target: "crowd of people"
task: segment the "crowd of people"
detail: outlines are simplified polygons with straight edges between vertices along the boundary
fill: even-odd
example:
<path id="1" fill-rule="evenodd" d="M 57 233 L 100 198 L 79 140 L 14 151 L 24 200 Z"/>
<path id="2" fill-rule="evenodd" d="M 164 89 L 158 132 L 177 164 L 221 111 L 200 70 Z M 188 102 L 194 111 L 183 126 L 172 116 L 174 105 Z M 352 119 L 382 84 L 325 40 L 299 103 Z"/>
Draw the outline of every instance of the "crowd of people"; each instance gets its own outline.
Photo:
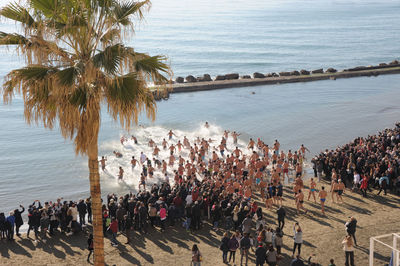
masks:
<path id="1" fill-rule="evenodd" d="M 389 188 L 400 196 L 400 123 L 397 123 L 394 129 L 386 129 L 378 134 L 366 137 L 358 137 L 351 142 L 334 150 L 327 150 L 314 158 L 313 159 L 314 176 L 319 178 L 324 174 L 332 180 L 332 186 L 338 187 L 340 183 L 344 183 L 347 187 L 353 191 L 359 191 L 366 197 L 367 191 L 372 192 L 371 187 L 379 189 L 378 196 L 382 191 L 385 196 Z M 340 190 L 336 189 L 332 191 L 332 199 L 334 199 L 334 194 L 340 195 Z"/>
<path id="2" fill-rule="evenodd" d="M 181 225 L 189 232 L 195 232 L 203 227 L 206 220 L 210 221 L 213 230 L 224 230 L 224 235 L 221 241 L 222 261 L 226 263 L 236 260 L 236 251 L 240 251 L 240 264 L 247 265 L 249 250 L 254 250 L 257 265 L 276 265 L 281 257 L 286 212 L 282 205 L 283 187 L 289 184 L 294 194 L 294 204 L 299 214 L 301 210 L 308 213 L 303 204 L 306 199 L 304 182 L 309 182 L 308 196 L 307 200 L 319 201 L 324 215 L 324 205 L 328 194 L 323 185 L 318 192 L 316 182 L 312 177 L 309 181 L 303 181 L 305 153 L 309 150 L 302 144 L 298 151 L 286 153 L 280 149 L 280 143 L 276 139 L 271 148 L 260 139 L 256 141 L 250 139 L 247 147 L 242 150 L 237 147 L 239 133 L 225 131 L 220 141 L 212 148 L 214 140 L 196 139 L 191 144 L 185 136 L 182 140 L 172 140 L 177 137 L 171 130 L 168 134 L 169 143 L 164 139 L 159 145 L 164 149 L 169 150 L 170 157 L 165 160 L 159 157 L 159 149 L 156 142 L 151 139 L 147 143 L 153 150 L 153 161 L 141 152 L 138 161 L 132 156 L 132 169 L 138 166 L 142 167 L 138 192 L 124 195 L 109 194 L 103 203 L 103 226 L 104 234 L 110 237 L 112 245 L 118 246 L 117 234 L 121 232 L 126 238 L 126 243 L 131 243 L 131 231 L 135 230 L 146 234 L 150 227 L 157 227 L 164 232 L 170 226 Z M 321 179 L 322 173 L 332 179 L 332 200 L 342 201 L 341 195 L 353 180 L 348 176 L 358 175 L 361 182 L 354 182 L 352 189 L 365 189 L 378 183 L 385 193 L 387 187 L 395 187 L 399 179 L 399 172 L 400 124 L 394 130 L 386 130 L 378 135 L 360 138 L 334 151 L 326 151 L 313 159 L 315 178 Z M 45 202 L 43 206 L 37 199 L 27 208 L 29 228 L 26 235 L 30 238 L 30 231 L 34 231 L 35 241 L 52 235 L 59 230 L 63 233 L 70 234 L 81 231 L 84 226 L 92 221 L 91 198 L 81 199 L 77 202 L 60 200 Z M 14 239 L 14 227 L 17 235 L 23 222 L 21 214 L 26 210 L 21 206 L 8 215 L 0 214 L 0 228 L 1 236 L 10 240 Z M 343 241 L 346 248 L 346 264 L 353 265 L 354 256 L 352 246 L 356 244 L 355 231 L 356 221 L 353 217 L 346 226 L 349 237 Z M 302 265 L 300 257 L 303 234 L 302 228 L 297 222 L 294 227 L 293 265 Z M 261 202 L 265 202 L 266 209 L 276 211 L 278 227 L 267 224 L 262 209 L 254 196 L 254 192 L 259 192 Z M 161 171 L 166 178 L 160 183 L 149 186 L 147 180 L 153 177 L 154 171 Z M 200 265 L 202 257 L 197 245 L 192 247 L 192 261 L 194 265 Z M 92 236 L 88 239 L 89 261 L 93 248 Z M 104 172 L 106 168 L 106 160 L 104 156 L 99 161 Z M 172 170 L 174 182 L 170 182 L 168 170 Z M 124 170 L 120 166 L 119 179 L 123 178 Z M 228 139 L 234 147 L 228 150 Z M 188 156 L 184 159 L 183 150 L 187 151 Z M 122 146 L 126 139 L 121 139 Z M 137 138 L 132 138 L 137 144 Z"/>

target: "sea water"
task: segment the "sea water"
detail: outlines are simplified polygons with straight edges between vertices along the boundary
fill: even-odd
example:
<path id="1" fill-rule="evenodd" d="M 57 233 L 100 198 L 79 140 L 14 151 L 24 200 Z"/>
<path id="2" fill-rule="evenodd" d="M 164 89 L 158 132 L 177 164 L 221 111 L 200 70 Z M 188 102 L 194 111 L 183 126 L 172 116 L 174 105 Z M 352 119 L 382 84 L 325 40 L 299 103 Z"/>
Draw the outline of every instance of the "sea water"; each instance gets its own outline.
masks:
<path id="1" fill-rule="evenodd" d="M 167 55 L 175 76 L 211 74 L 215 75 L 236 72 L 241 74 L 262 73 L 325 67 L 343 68 L 391 61 L 399 57 L 400 51 L 400 1 L 269 1 L 199 1 L 155 0 L 145 22 L 139 25 L 134 39 L 128 41 L 139 51 Z M 103 108 L 101 129 L 99 139 L 99 155 L 107 156 L 106 173 L 100 170 L 103 195 L 110 192 L 123 193 L 138 190 L 139 168 L 131 170 L 129 161 L 131 156 L 139 157 L 141 151 L 151 157 L 151 150 L 147 144 L 150 137 L 160 145 L 171 128 L 178 137 L 173 137 L 172 144 L 186 135 L 192 143 L 197 136 L 220 141 L 224 129 L 241 133 L 239 145 L 243 150 L 250 137 L 261 137 L 268 145 L 278 138 L 283 150 L 297 150 L 302 143 L 310 149 L 309 158 L 327 148 L 334 148 L 358 136 L 372 134 L 386 127 L 391 127 L 399 118 L 399 94 L 400 75 L 383 76 L 242 88 L 175 94 L 171 95 L 170 100 L 158 102 L 156 119 L 153 123 L 141 115 L 140 126 L 132 128 L 129 132 L 121 129 L 118 123 L 114 123 Z M 22 203 L 26 206 L 36 199 L 47 201 L 62 197 L 67 200 L 87 197 L 89 193 L 87 158 L 75 155 L 72 141 L 62 139 L 57 127 L 51 131 L 35 125 L 31 126 L 26 125 L 23 116 L 23 101 L 18 97 L 9 105 L 0 104 L 0 211 L 7 211 Z M 23 61 L 8 49 L 0 48 L 0 78 L 12 69 L 23 66 Z M 122 146 L 119 140 L 123 136 L 136 135 L 140 145 L 133 144 L 130 140 Z M 2 20 L 0 31 L 15 30 L 14 25 Z M 124 182 L 117 182 L 118 166 L 125 169 Z M 150 183 L 154 183 L 164 178 L 158 171 Z M 117 160 L 112 153 L 115 149 L 123 153 L 123 157 Z M 161 151 L 159 158 L 167 160 L 167 151 Z M 210 130 L 203 127 L 205 120 L 211 124 Z M 228 139 L 229 149 L 234 147 Z"/>

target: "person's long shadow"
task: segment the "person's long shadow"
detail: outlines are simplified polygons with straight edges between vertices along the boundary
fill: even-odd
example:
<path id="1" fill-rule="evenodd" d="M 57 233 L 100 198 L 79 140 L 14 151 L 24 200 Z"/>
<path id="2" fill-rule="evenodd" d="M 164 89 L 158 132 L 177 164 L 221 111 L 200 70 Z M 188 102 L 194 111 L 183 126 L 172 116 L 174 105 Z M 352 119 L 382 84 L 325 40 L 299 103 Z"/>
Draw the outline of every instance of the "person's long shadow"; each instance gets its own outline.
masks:
<path id="1" fill-rule="evenodd" d="M 130 255 L 128 250 L 127 249 L 124 245 L 118 245 L 117 249 L 119 250 L 119 255 L 130 263 L 136 265 L 140 265 L 140 261 L 139 261 L 131 255 Z M 150 261 L 148 262 L 152 263 L 154 262 Z"/>
<path id="2" fill-rule="evenodd" d="M 375 250 L 374 254 L 374 258 L 378 259 L 382 261 L 390 261 L 391 257 L 389 256 L 385 256 L 379 253 L 378 254 Z M 365 248 L 361 246 L 356 246 L 355 248 L 368 255 L 369 255 L 369 249 Z"/>
<path id="3" fill-rule="evenodd" d="M 148 262 L 152 264 L 154 263 L 154 260 L 152 256 L 151 255 L 144 252 L 140 249 L 135 246 L 134 244 L 130 244 L 131 246 L 135 251 L 136 252 L 143 258 Z"/>
<path id="4" fill-rule="evenodd" d="M 345 202 L 344 201 L 343 206 L 346 208 L 352 211 L 353 212 L 355 212 L 363 214 L 369 214 L 367 215 L 371 214 L 371 211 L 365 208 L 359 207 L 361 206 L 356 206 L 349 204 Z"/>
<path id="5" fill-rule="evenodd" d="M 26 256 L 30 258 L 32 258 L 32 255 L 17 242 L 15 241 L 11 242 L 8 242 L 0 247 L 0 253 L 2 257 L 6 258 L 10 258 L 10 254 L 9 253 L 10 251 L 18 255 L 21 255 Z"/>

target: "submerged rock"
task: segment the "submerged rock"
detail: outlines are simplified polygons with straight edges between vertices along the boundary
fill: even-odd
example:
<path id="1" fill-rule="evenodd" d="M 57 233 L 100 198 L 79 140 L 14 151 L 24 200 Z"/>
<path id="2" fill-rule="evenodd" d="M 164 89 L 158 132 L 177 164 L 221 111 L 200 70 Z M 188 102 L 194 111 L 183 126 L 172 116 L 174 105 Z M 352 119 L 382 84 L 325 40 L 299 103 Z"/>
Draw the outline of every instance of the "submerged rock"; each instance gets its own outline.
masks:
<path id="1" fill-rule="evenodd" d="M 255 72 L 254 74 L 253 72 L 253 77 L 256 78 L 265 78 L 265 75 L 261 73 L 257 72 Z"/>

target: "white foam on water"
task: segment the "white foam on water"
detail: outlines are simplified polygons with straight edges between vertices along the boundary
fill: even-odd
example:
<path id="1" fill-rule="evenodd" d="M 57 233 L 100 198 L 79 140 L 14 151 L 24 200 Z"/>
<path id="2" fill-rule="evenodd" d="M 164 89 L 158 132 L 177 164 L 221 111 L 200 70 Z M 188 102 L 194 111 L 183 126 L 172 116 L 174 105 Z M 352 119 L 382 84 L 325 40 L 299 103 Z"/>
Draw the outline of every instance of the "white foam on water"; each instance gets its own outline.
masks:
<path id="1" fill-rule="evenodd" d="M 129 139 L 122 145 L 118 139 L 100 144 L 100 150 L 104 151 L 107 158 L 106 169 L 104 172 L 100 170 L 100 174 L 103 181 L 109 190 L 114 190 L 125 189 L 129 191 L 137 191 L 142 170 L 142 166 L 138 163 L 132 171 L 130 160 L 133 155 L 138 162 L 142 151 L 152 162 L 152 164 L 155 169 L 153 178 L 147 178 L 145 186 L 149 187 L 154 184 L 163 182 L 165 178 L 161 170 L 154 166 L 153 157 L 160 161 L 164 160 L 168 163 L 170 152 L 168 148 L 165 151 L 162 146 L 164 138 L 168 143 L 168 147 L 172 144 L 176 145 L 179 139 L 182 144 L 185 135 L 193 147 L 197 138 L 214 141 L 210 144 L 209 152 L 206 156 L 206 162 L 212 155 L 213 148 L 219 145 L 224 132 L 222 128 L 216 125 L 210 124 L 207 129 L 203 123 L 192 131 L 172 129 L 174 135 L 170 141 L 168 134 L 170 128 L 159 126 L 140 126 L 134 129 L 130 134 L 126 132 L 121 132 L 120 136 Z M 237 145 L 245 155 L 250 155 L 252 151 L 247 148 L 248 139 L 242 139 L 238 138 L 238 142 L 235 146 L 231 134 L 229 134 L 225 155 L 230 154 Z M 180 153 L 176 147 L 175 158 L 175 163 L 172 168 L 168 165 L 167 172 L 171 184 L 174 183 L 174 172 L 178 167 L 178 157 L 182 156 L 185 160 L 189 160 L 189 150 L 184 148 Z M 149 147 L 148 143 L 151 138 L 160 150 L 158 156 L 152 156 L 154 148 Z M 120 166 L 124 169 L 124 176 L 122 181 L 117 180 Z M 123 154 L 123 158 L 118 158 L 112 153 L 114 150 Z M 131 137 L 133 135 L 137 138 L 138 144 L 135 144 Z M 305 163 L 303 168 L 309 168 L 309 164 Z M 219 157 L 221 156 L 218 149 L 217 153 Z M 201 180 L 201 175 L 197 177 Z"/>

